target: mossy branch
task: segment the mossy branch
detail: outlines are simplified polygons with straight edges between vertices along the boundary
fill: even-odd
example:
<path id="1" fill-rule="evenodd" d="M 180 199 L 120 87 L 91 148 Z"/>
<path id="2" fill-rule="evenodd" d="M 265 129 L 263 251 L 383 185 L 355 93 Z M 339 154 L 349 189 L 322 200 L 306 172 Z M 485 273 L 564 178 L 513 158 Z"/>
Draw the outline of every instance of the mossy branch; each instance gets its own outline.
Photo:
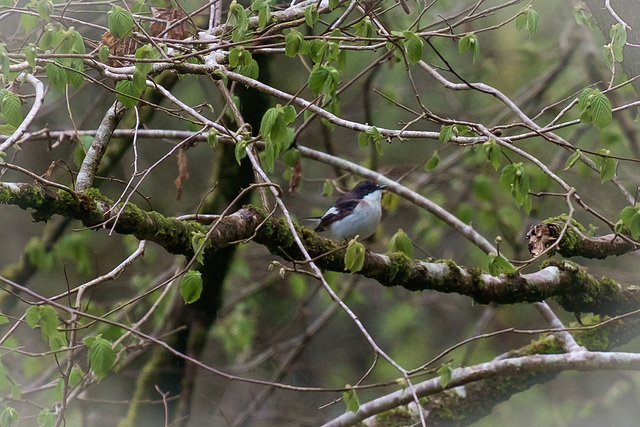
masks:
<path id="1" fill-rule="evenodd" d="M 607 278 L 598 279 L 588 274 L 584 268 L 566 261 L 552 262 L 542 269 L 532 274 L 491 276 L 478 269 L 466 269 L 449 260 L 431 262 L 412 260 L 401 253 L 379 254 L 367 250 L 363 267 L 359 274 L 376 280 L 384 286 L 400 286 L 412 291 L 432 290 L 469 296 L 479 303 L 509 304 L 540 301 L 555 297 L 564 309 L 573 312 L 590 312 L 602 314 L 614 314 L 631 311 L 640 307 L 640 289 L 635 286 L 621 284 Z M 62 189 L 56 193 L 35 185 L 20 183 L 0 183 L 0 203 L 20 206 L 24 209 L 33 208 L 35 220 L 44 220 L 56 214 L 82 221 L 85 226 L 94 228 L 113 227 L 116 232 L 155 242 L 171 253 L 193 256 L 192 239 L 194 233 L 207 234 L 209 226 L 193 221 L 182 221 L 153 211 L 147 212 L 130 203 L 116 206 L 94 188 L 74 197 Z M 258 208 L 247 206 L 218 221 L 205 250 L 205 258 L 222 248 L 239 241 L 251 240 L 268 248 L 271 252 L 287 261 L 301 261 L 302 256 L 292 237 L 289 227 L 282 221 L 269 216 Z M 345 271 L 344 259 L 345 251 L 339 244 L 298 226 L 297 230 L 305 246 L 320 268 L 341 272 Z"/>

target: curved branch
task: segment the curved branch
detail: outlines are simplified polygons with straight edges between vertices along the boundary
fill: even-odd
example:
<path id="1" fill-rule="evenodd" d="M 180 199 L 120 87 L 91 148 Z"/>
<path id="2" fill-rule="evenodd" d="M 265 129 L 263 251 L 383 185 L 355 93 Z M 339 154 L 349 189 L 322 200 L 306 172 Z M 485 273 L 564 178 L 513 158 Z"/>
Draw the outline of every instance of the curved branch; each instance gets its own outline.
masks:
<path id="1" fill-rule="evenodd" d="M 0 146 L 0 152 L 5 151 L 19 140 L 33 120 L 34 120 L 43 103 L 44 97 L 44 87 L 41 81 L 31 74 L 25 73 L 18 76 L 17 81 L 25 81 L 35 88 L 35 95 L 33 104 L 29 112 L 22 122 L 11 136 L 8 137 Z"/>

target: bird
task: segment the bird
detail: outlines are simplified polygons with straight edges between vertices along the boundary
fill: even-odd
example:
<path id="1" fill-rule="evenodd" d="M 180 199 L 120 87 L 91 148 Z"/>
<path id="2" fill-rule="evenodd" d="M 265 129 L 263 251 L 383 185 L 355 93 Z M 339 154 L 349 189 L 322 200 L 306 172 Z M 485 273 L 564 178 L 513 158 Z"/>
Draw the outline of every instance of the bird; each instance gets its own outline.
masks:
<path id="1" fill-rule="evenodd" d="M 326 211 L 322 217 L 308 218 L 319 222 L 314 232 L 328 231 L 331 236 L 337 239 L 351 240 L 357 235 L 363 240 L 374 233 L 380 222 L 382 214 L 381 203 L 382 192 L 387 185 L 379 185 L 372 181 L 366 180 L 360 182 L 350 191 L 338 198 L 331 208 Z"/>

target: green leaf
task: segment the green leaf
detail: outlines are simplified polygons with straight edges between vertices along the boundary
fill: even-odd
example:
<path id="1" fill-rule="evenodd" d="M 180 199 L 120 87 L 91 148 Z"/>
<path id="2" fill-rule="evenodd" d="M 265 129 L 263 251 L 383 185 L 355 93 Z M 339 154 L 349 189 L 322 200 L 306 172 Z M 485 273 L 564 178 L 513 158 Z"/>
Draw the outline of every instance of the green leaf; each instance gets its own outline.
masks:
<path id="1" fill-rule="evenodd" d="M 32 67 L 32 68 L 36 66 L 36 61 L 35 61 L 37 54 L 37 49 L 35 45 L 33 44 L 29 44 L 24 50 L 25 57 L 30 67 Z"/>
<path id="2" fill-rule="evenodd" d="M 290 57 L 294 57 L 300 52 L 304 39 L 302 33 L 294 29 L 292 29 L 285 37 L 285 54 Z"/>
<path id="3" fill-rule="evenodd" d="M 439 136 L 439 140 L 443 143 L 447 143 L 452 137 L 454 133 L 454 125 L 442 125 L 440 131 Z"/>
<path id="4" fill-rule="evenodd" d="M 211 128 L 207 134 L 207 142 L 211 147 L 215 149 L 217 147 L 218 141 L 218 136 L 219 132 L 215 129 Z"/>
<path id="5" fill-rule="evenodd" d="M 107 46 L 103 45 L 102 45 L 99 50 L 99 57 L 100 61 L 105 62 L 106 62 L 109 56 L 110 52 L 109 48 Z"/>
<path id="6" fill-rule="evenodd" d="M 58 322 L 58 318 L 57 313 L 53 307 L 49 306 L 39 306 L 40 314 L 40 321 L 41 333 L 43 338 L 48 338 L 57 332 Z"/>
<path id="7" fill-rule="evenodd" d="M 473 59 L 473 62 L 475 62 L 479 56 L 479 42 L 477 36 L 472 32 L 471 32 L 460 39 L 459 44 L 459 52 L 463 53 L 467 51 L 471 51 Z"/>
<path id="8" fill-rule="evenodd" d="M 19 420 L 19 415 L 17 411 L 12 407 L 6 407 L 0 414 L 0 427 L 6 427 L 11 426 Z"/>
<path id="9" fill-rule="evenodd" d="M 373 25 L 369 16 L 367 16 L 361 20 L 353 26 L 356 35 L 365 38 L 371 38 L 375 35 L 375 31 Z"/>
<path id="10" fill-rule="evenodd" d="M 360 132 L 358 135 L 358 144 L 360 148 L 364 148 L 368 146 L 372 139 L 366 132 Z"/>
<path id="11" fill-rule="evenodd" d="M 279 115 L 278 111 L 275 107 L 273 108 L 269 108 L 262 117 L 260 129 L 260 134 L 265 138 L 269 138 L 271 131 L 274 126 Z"/>
<path id="12" fill-rule="evenodd" d="M 591 113 L 593 124 L 602 129 L 610 123 L 612 119 L 612 107 L 610 102 L 606 96 L 600 92 L 598 91 L 593 93 L 590 106 L 591 106 Z"/>
<path id="13" fill-rule="evenodd" d="M 54 333 L 49 335 L 48 338 L 49 346 L 52 351 L 56 351 L 60 349 L 68 346 L 68 344 L 65 333 L 61 331 L 57 331 Z"/>
<path id="14" fill-rule="evenodd" d="M 631 235 L 634 240 L 637 240 L 640 236 L 640 215 L 635 215 L 631 221 L 629 225 L 629 228 Z"/>
<path id="15" fill-rule="evenodd" d="M 271 19 L 271 10 L 270 6 L 268 2 L 261 3 L 264 5 L 259 11 L 258 18 L 259 16 L 259 28 L 265 28 L 269 23 Z"/>
<path id="16" fill-rule="evenodd" d="M 389 242 L 388 249 L 389 252 L 402 252 L 408 257 L 412 259 L 414 254 L 412 241 L 402 229 L 399 229 L 392 237 Z"/>
<path id="17" fill-rule="evenodd" d="M 20 98 L 15 93 L 7 91 L 0 101 L 0 110 L 4 116 L 7 123 L 15 127 L 19 127 L 23 120 L 22 109 Z"/>
<path id="18" fill-rule="evenodd" d="M 440 158 L 439 157 L 438 151 L 436 149 L 433 154 L 427 161 L 425 164 L 425 171 L 430 171 L 434 169 L 439 163 Z"/>
<path id="19" fill-rule="evenodd" d="M 31 306 L 26 310 L 25 317 L 26 323 L 33 329 L 40 326 L 43 339 L 47 339 L 57 331 L 58 319 L 55 309 L 49 306 Z"/>
<path id="20" fill-rule="evenodd" d="M 52 85 L 60 91 L 64 91 L 67 84 L 67 75 L 64 69 L 59 67 L 53 63 L 50 62 L 46 64 L 45 69 L 47 77 Z"/>
<path id="21" fill-rule="evenodd" d="M 330 180 L 325 180 L 323 186 L 322 198 L 323 197 L 328 197 L 332 195 L 334 190 L 334 188 Z"/>
<path id="22" fill-rule="evenodd" d="M 577 149 L 567 160 L 565 164 L 564 170 L 567 170 L 571 168 L 575 164 L 582 154 L 580 149 Z"/>
<path id="23" fill-rule="evenodd" d="M 88 362 L 95 375 L 100 379 L 106 377 L 115 361 L 116 357 L 115 353 L 112 347 L 112 343 L 99 335 L 94 337 L 88 337 L 83 340 L 84 344 L 89 348 L 88 355 Z"/>
<path id="24" fill-rule="evenodd" d="M 514 268 L 508 260 L 502 256 L 491 252 L 488 256 L 488 263 L 489 273 L 493 276 L 497 276 L 502 273 L 512 273 L 514 270 Z"/>
<path id="25" fill-rule="evenodd" d="M 39 322 L 40 318 L 40 313 L 39 306 L 31 306 L 26 310 L 25 315 L 25 320 L 29 327 L 30 326 L 34 330 L 37 326 Z"/>
<path id="26" fill-rule="evenodd" d="M 446 388 L 449 383 L 451 382 L 452 378 L 453 370 L 449 364 L 443 364 L 438 370 L 437 372 L 439 376 L 440 380 L 440 383 L 443 388 Z"/>
<path id="27" fill-rule="evenodd" d="M 4 45 L 4 43 L 0 43 L 0 71 L 3 75 L 8 76 L 10 72 L 10 61 L 7 50 L 6 49 Z"/>
<path id="28" fill-rule="evenodd" d="M 328 68 L 321 66 L 316 66 L 312 71 L 309 76 L 308 81 L 308 85 L 315 95 L 317 95 L 321 93 L 324 87 L 325 83 L 330 77 Z"/>
<path id="29" fill-rule="evenodd" d="M 160 55 L 156 48 L 150 44 L 146 44 L 146 45 L 139 47 L 136 51 L 134 55 L 135 59 L 157 59 Z M 153 63 L 149 62 L 135 62 L 135 66 L 138 71 L 146 76 L 151 71 L 153 67 Z"/>
<path id="30" fill-rule="evenodd" d="M 626 44 L 627 40 L 627 35 L 625 27 L 620 23 L 615 23 L 611 28 L 609 34 L 611 38 L 613 44 L 622 47 Z"/>
<path id="31" fill-rule="evenodd" d="M 360 405 L 359 400 L 356 393 L 356 390 L 350 389 L 343 392 L 343 399 L 345 403 L 347 411 L 355 413 L 359 410 Z M 351 387 L 347 383 L 346 388 Z"/>
<path id="32" fill-rule="evenodd" d="M 485 158 L 490 161 L 495 170 L 497 171 L 501 165 L 502 155 L 500 147 L 495 140 L 492 138 L 483 143 L 483 149 L 485 154 Z"/>
<path id="33" fill-rule="evenodd" d="M 248 143 L 247 141 L 243 139 L 244 140 L 238 141 L 235 145 L 235 157 L 239 165 L 241 164 L 241 160 L 247 155 L 246 150 L 247 145 Z"/>
<path id="34" fill-rule="evenodd" d="M 201 275 L 200 271 L 190 270 L 183 276 L 180 282 L 180 293 L 186 305 L 197 301 L 200 297 L 203 288 L 203 284 Z"/>
<path id="35" fill-rule="evenodd" d="M 121 80 L 116 83 L 116 87 L 115 89 L 119 92 L 116 96 L 117 100 L 122 103 L 125 108 L 130 108 L 136 106 L 138 103 L 138 99 L 134 99 L 141 97 L 142 91 L 138 90 L 135 83 L 129 80 Z"/>
<path id="36" fill-rule="evenodd" d="M 640 210 L 639 212 L 640 205 L 636 204 L 635 206 L 626 206 L 621 212 L 620 217 L 625 225 L 629 226 L 634 217 L 640 215 Z"/>
<path id="37" fill-rule="evenodd" d="M 259 65 L 255 59 L 251 59 L 249 63 L 245 65 L 241 64 L 235 69 L 238 73 L 247 77 L 256 80 L 259 76 Z"/>
<path id="38" fill-rule="evenodd" d="M 74 387 L 79 384 L 84 376 L 84 373 L 79 365 L 74 365 L 70 373 L 68 382 L 70 387 Z"/>
<path id="39" fill-rule="evenodd" d="M 201 232 L 192 232 L 191 243 L 193 252 L 197 254 L 196 257 L 196 262 L 203 264 L 204 262 L 204 248 L 200 249 L 206 241 L 206 235 Z"/>
<path id="40" fill-rule="evenodd" d="M 243 41 L 247 37 L 248 33 L 248 26 L 249 24 L 247 16 L 247 12 L 242 5 L 238 4 L 236 0 L 233 0 L 229 7 L 229 24 L 235 28 L 232 32 L 232 41 L 237 42 Z"/>
<path id="41" fill-rule="evenodd" d="M 65 69 L 67 83 L 77 89 L 80 89 L 84 81 L 84 77 L 80 73 L 84 72 L 84 64 L 82 60 L 77 58 L 75 59 L 70 59 L 64 60 L 66 66 L 71 69 Z M 76 70 L 76 72 L 71 70 Z"/>
<path id="42" fill-rule="evenodd" d="M 606 149 L 601 149 L 596 152 L 601 155 L 596 157 L 595 158 L 595 162 L 598 169 L 600 173 L 600 178 L 602 183 L 603 183 L 611 179 L 615 176 L 617 165 L 617 161 L 609 156 L 611 151 Z"/>
<path id="43" fill-rule="evenodd" d="M 108 26 L 109 30 L 114 37 L 119 38 L 127 37 L 133 32 L 134 22 L 132 15 L 124 8 L 114 5 L 109 13 L 108 22 Z"/>
<path id="44" fill-rule="evenodd" d="M 312 28 L 319 19 L 319 15 L 316 3 L 311 5 L 307 6 L 304 11 L 305 21 L 307 25 L 311 28 Z"/>
<path id="45" fill-rule="evenodd" d="M 21 14 L 20 19 L 20 24 L 23 29 L 27 32 L 28 32 L 37 26 L 38 22 L 38 17 L 33 15 L 23 14 Z"/>
<path id="46" fill-rule="evenodd" d="M 49 0 L 40 0 L 37 4 L 37 12 L 40 17 L 45 21 L 49 21 L 50 17 L 50 16 L 53 12 L 53 3 Z"/>
<path id="47" fill-rule="evenodd" d="M 285 152 L 283 156 L 283 160 L 286 166 L 291 167 L 295 167 L 301 157 L 299 150 L 298 150 L 294 148 Z"/>
<path id="48" fill-rule="evenodd" d="M 39 427 L 54 427 L 57 418 L 56 414 L 46 409 L 42 409 L 44 410 L 41 410 L 37 417 L 37 422 Z"/>
<path id="49" fill-rule="evenodd" d="M 531 197 L 529 194 L 529 178 L 521 162 L 509 165 L 504 168 L 500 178 L 500 182 L 503 187 L 509 189 L 515 201 L 517 206 L 523 206 L 526 212 L 530 211 Z"/>
<path id="50" fill-rule="evenodd" d="M 515 21 L 516 29 L 519 30 L 526 28 L 531 36 L 535 33 L 537 29 L 539 14 L 529 6 L 519 15 L 517 17 Z"/>
<path id="51" fill-rule="evenodd" d="M 407 53 L 407 58 L 412 65 L 418 62 L 422 59 L 423 46 L 423 42 L 421 38 L 410 32 L 405 32 L 405 34 L 409 34 L 405 42 L 405 49 Z"/>
<path id="52" fill-rule="evenodd" d="M 359 271 L 363 268 L 365 259 L 365 249 L 363 244 L 356 241 L 356 239 L 352 239 L 349 243 L 345 255 L 344 260 L 346 269 L 352 273 L 355 273 Z"/>

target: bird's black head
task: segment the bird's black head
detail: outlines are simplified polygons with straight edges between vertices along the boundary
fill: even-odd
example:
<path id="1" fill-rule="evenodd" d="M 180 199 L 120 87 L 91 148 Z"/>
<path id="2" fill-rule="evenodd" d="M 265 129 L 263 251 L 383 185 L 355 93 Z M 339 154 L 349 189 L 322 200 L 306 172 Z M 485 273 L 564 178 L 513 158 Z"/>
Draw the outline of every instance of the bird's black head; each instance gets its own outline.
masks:
<path id="1" fill-rule="evenodd" d="M 378 190 L 382 190 L 387 187 L 378 185 L 374 182 L 369 180 L 365 180 L 357 184 L 350 192 L 355 196 L 361 198 Z"/>

